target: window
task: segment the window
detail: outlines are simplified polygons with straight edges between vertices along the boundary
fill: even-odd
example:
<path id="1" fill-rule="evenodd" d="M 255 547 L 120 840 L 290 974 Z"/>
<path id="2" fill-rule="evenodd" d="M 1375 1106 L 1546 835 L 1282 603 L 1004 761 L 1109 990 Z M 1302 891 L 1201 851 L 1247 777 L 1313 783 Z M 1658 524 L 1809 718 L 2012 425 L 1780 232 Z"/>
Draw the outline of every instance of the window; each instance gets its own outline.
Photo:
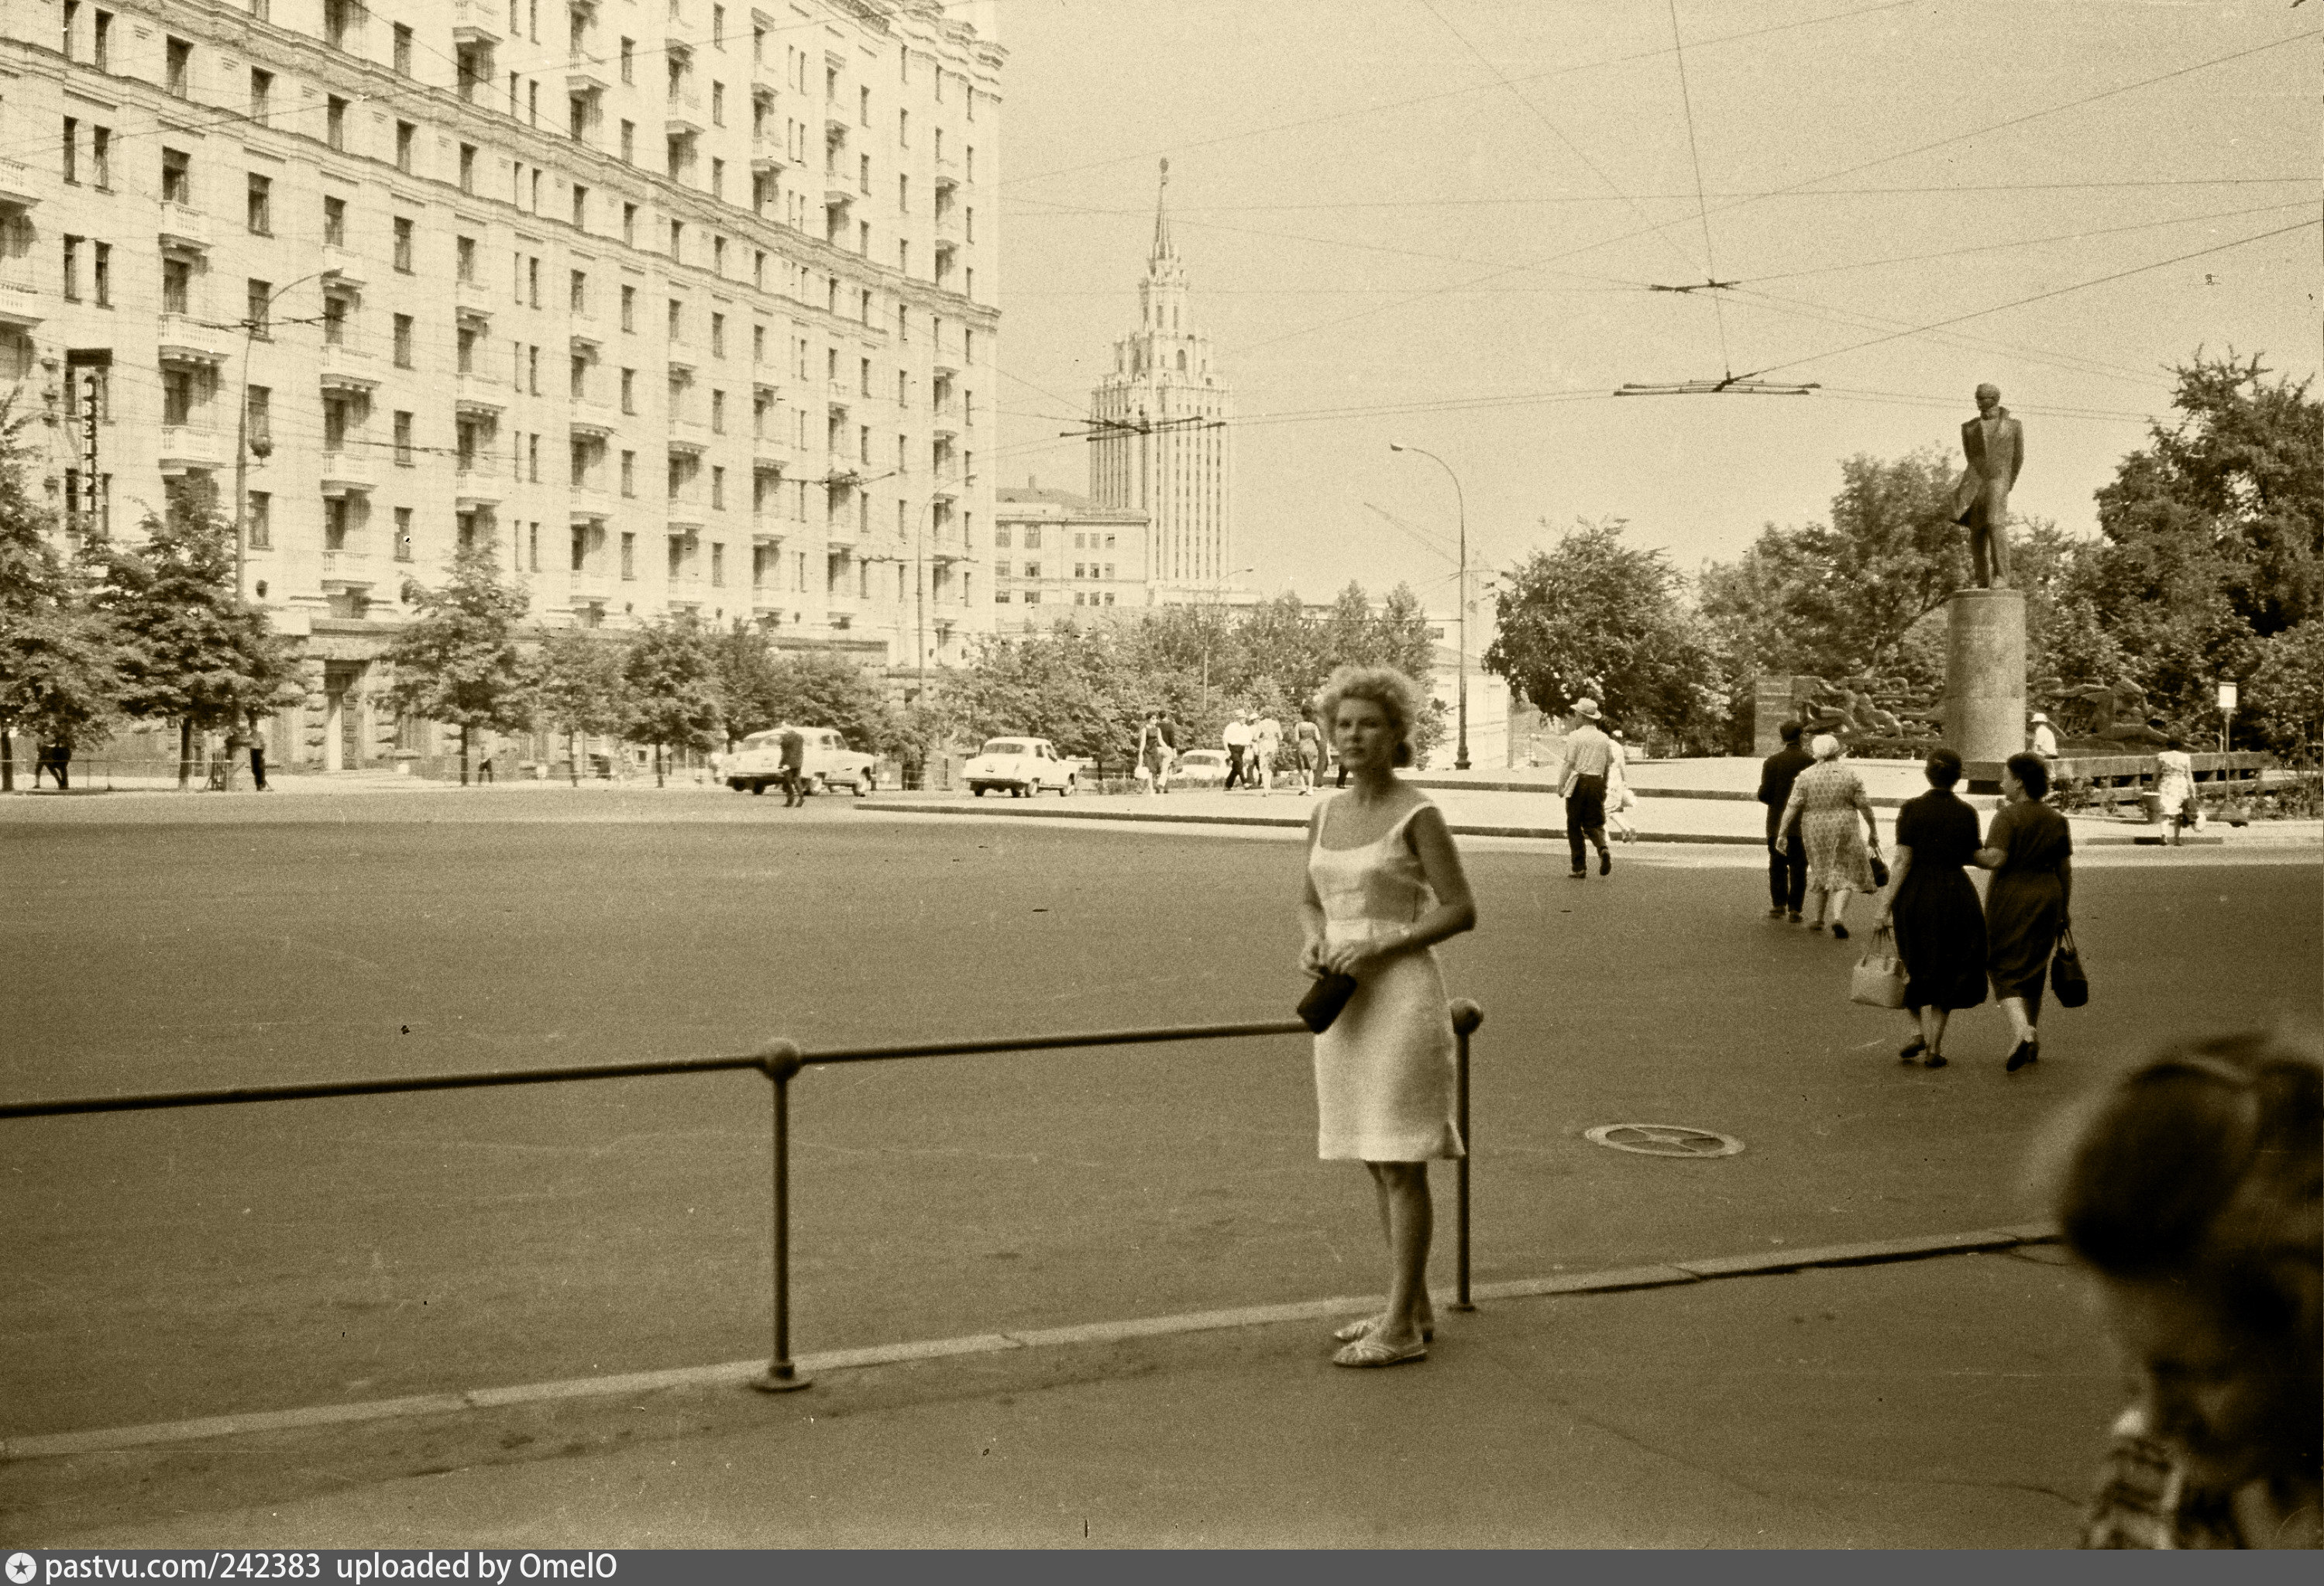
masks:
<path id="1" fill-rule="evenodd" d="M 722 434 L 725 433 L 725 392 L 715 389 L 712 393 L 711 410 L 712 429 L 714 433 Z"/>
<path id="2" fill-rule="evenodd" d="M 637 576 L 635 569 L 635 533 L 624 530 L 621 537 L 621 576 L 625 580 L 634 580 Z"/>
<path id="3" fill-rule="evenodd" d="M 110 132 L 107 128 L 92 125 L 91 130 L 91 144 L 90 165 L 92 183 L 100 190 L 110 190 Z"/>
<path id="4" fill-rule="evenodd" d="M 109 70 L 109 48 L 111 26 L 114 19 L 112 14 L 98 9 L 93 15 L 91 64 L 99 70 Z"/>
<path id="5" fill-rule="evenodd" d="M 323 201 L 324 220 L 322 239 L 326 245 L 344 247 L 346 241 L 346 200 L 334 197 L 326 197 Z"/>
<path id="6" fill-rule="evenodd" d="M 535 521 L 530 527 L 527 549 L 530 571 L 536 573 L 540 571 L 540 540 L 541 525 Z"/>
<path id="7" fill-rule="evenodd" d="M 407 78 L 412 75 L 413 31 L 409 25 L 394 24 L 392 31 L 392 69 L 397 74 Z"/>
<path id="8" fill-rule="evenodd" d="M 539 483 L 540 479 L 540 436 L 536 432 L 529 437 L 528 448 L 528 482 Z"/>
<path id="9" fill-rule="evenodd" d="M 576 572 L 585 571 L 586 564 L 588 530 L 584 527 L 576 526 L 571 529 L 569 545 L 569 570 Z"/>
<path id="10" fill-rule="evenodd" d="M 78 185 L 78 119 L 68 116 L 62 122 L 61 159 L 61 175 L 64 182 Z M 169 198 L 167 169 L 169 152 L 165 151 L 164 198 Z"/>
<path id="11" fill-rule="evenodd" d="M 868 358 L 859 360 L 859 394 L 867 398 L 872 395 L 872 361 Z"/>
<path id="12" fill-rule="evenodd" d="M 669 255 L 674 263 L 682 262 L 683 224 L 674 219 L 669 223 Z"/>
<path id="13" fill-rule="evenodd" d="M 725 468 L 715 466 L 711 468 L 712 483 L 712 506 L 714 510 L 723 511 L 725 506 Z"/>
<path id="14" fill-rule="evenodd" d="M 325 498 L 325 550 L 344 550 L 352 523 L 352 508 L 347 497 Z"/>
<path id="15" fill-rule="evenodd" d="M 464 324 L 458 327 L 456 335 L 456 371 L 460 375 L 471 375 L 475 370 L 475 353 L 481 340 L 480 333 L 471 326 Z"/>
<path id="16" fill-rule="evenodd" d="M 765 362 L 767 333 L 765 326 L 754 326 L 752 333 L 752 361 L 754 367 Z"/>
<path id="17" fill-rule="evenodd" d="M 189 97 L 190 90 L 190 72 L 193 47 L 189 41 L 171 37 L 165 41 L 165 88 L 170 94 L 182 98 Z"/>
<path id="18" fill-rule="evenodd" d="M 669 300 L 667 306 L 667 339 L 674 345 L 682 342 L 682 304 L 680 300 Z"/>
<path id="19" fill-rule="evenodd" d="M 110 263 L 111 244 L 102 242 L 93 243 L 93 301 L 98 307 L 110 307 Z"/>
<path id="20" fill-rule="evenodd" d="M 711 104 L 712 121 L 714 125 L 720 126 L 724 125 L 724 84 L 715 81 L 712 85 Z"/>
<path id="21" fill-rule="evenodd" d="M 62 238 L 62 294 L 67 300 L 80 301 L 79 264 L 82 247 L 86 238 L 66 234 Z"/>
<path id="22" fill-rule="evenodd" d="M 473 284 L 476 279 L 477 249 L 475 238 L 458 235 L 456 239 L 456 268 L 457 281 Z"/>
<path id="23" fill-rule="evenodd" d="M 622 38 L 619 44 L 620 78 L 625 84 L 634 83 L 634 41 L 628 38 Z"/>
<path id="24" fill-rule="evenodd" d="M 541 262 L 539 256 L 529 256 L 527 263 L 528 301 L 530 307 L 536 310 L 542 307 L 541 287 Z"/>
<path id="25" fill-rule="evenodd" d="M 475 191 L 476 149 L 475 145 L 463 143 L 458 146 L 458 184 L 463 192 L 472 194 Z"/>
<path id="26" fill-rule="evenodd" d="M 576 270 L 569 272 L 568 309 L 570 313 L 576 316 L 586 316 L 587 301 L 587 276 L 586 272 Z"/>
<path id="27" fill-rule="evenodd" d="M 725 355 L 725 315 L 715 312 L 711 316 L 711 351 L 714 358 L 723 359 Z"/>
<path id="28" fill-rule="evenodd" d="M 581 401 L 586 400 L 586 373 L 589 361 L 583 355 L 573 355 L 569 361 L 569 379 L 568 394 L 573 401 Z"/>
<path id="29" fill-rule="evenodd" d="M 710 161 L 710 190 L 714 198 L 723 201 L 723 191 L 725 166 L 724 160 L 715 157 Z M 723 241 L 715 246 L 723 253 Z"/>
<path id="30" fill-rule="evenodd" d="M 413 317 L 398 313 L 393 316 L 393 363 L 396 367 L 409 369 L 413 367 Z"/>
<path id="31" fill-rule="evenodd" d="M 399 171 L 408 174 L 411 173 L 413 167 L 413 155 L 417 134 L 416 124 L 398 121 L 395 126 L 395 166 Z"/>
<path id="32" fill-rule="evenodd" d="M 346 147 L 348 100 L 336 96 L 327 96 L 327 99 L 326 140 L 328 146 L 335 150 L 344 151 Z"/>
<path id="33" fill-rule="evenodd" d="M 410 217 L 395 217 L 392 222 L 392 264 L 396 272 L 413 273 L 415 224 Z"/>
<path id="34" fill-rule="evenodd" d="M 859 124 L 868 128 L 871 124 L 871 91 L 868 87 L 859 87 Z"/>
<path id="35" fill-rule="evenodd" d="M 872 160 L 869 154 L 859 155 L 859 190 L 868 197 L 872 190 Z"/>
<path id="36" fill-rule="evenodd" d="M 589 189 L 586 187 L 576 183 L 571 189 L 571 223 L 576 229 L 586 230 L 586 209 Z"/>
<path id="37" fill-rule="evenodd" d="M 635 246 L 635 225 L 638 207 L 632 203 L 624 203 L 622 207 L 622 234 L 624 245 Z"/>
<path id="38" fill-rule="evenodd" d="M 272 73 L 254 67 L 250 73 L 249 115 L 254 122 L 264 124 L 270 110 L 274 77 Z"/>
<path id="39" fill-rule="evenodd" d="M 626 498 L 635 498 L 635 466 L 636 455 L 634 451 L 623 451 L 621 455 L 620 475 L 621 494 Z M 624 576 L 629 576 L 627 569 L 627 553 L 625 548 L 624 559 Z"/>
<path id="40" fill-rule="evenodd" d="M 540 347 L 536 344 L 529 346 L 527 364 L 528 371 L 527 388 L 530 394 L 540 395 Z"/>
<path id="41" fill-rule="evenodd" d="M 635 369 L 622 368 L 620 372 L 620 397 L 621 411 L 625 414 L 635 414 L 637 410 L 635 403 Z"/>
<path id="42" fill-rule="evenodd" d="M 344 346 L 346 341 L 348 299 L 334 294 L 326 294 L 323 300 L 324 318 L 323 328 L 325 344 L 331 346 Z"/>
<path id="43" fill-rule="evenodd" d="M 271 548 L 271 493 L 251 491 L 248 494 L 245 519 L 245 534 L 250 549 L 263 549 Z"/>
<path id="44" fill-rule="evenodd" d="M 401 507 L 394 509 L 394 527 L 392 554 L 394 560 L 408 562 L 413 560 L 412 530 L 414 512 L 412 508 Z"/>
<path id="45" fill-rule="evenodd" d="M 263 456 L 272 448 L 271 426 L 271 388 L 254 385 L 247 388 L 244 420 L 249 446 L 256 455 Z"/>
<path id="46" fill-rule="evenodd" d="M 412 438 L 413 414 L 408 411 L 397 410 L 393 415 L 393 459 L 396 466 L 406 467 L 414 466 Z"/>
<path id="47" fill-rule="evenodd" d="M 634 309 L 636 295 L 636 288 L 624 284 L 620 290 L 620 329 L 626 333 L 634 333 Z"/>
<path id="48" fill-rule="evenodd" d="M 349 37 L 358 24 L 361 14 L 360 0 L 324 0 L 323 8 L 324 36 L 327 44 L 336 49 L 347 49 Z"/>
<path id="49" fill-rule="evenodd" d="M 271 209 L 271 179 L 251 172 L 247 177 L 246 199 L 247 229 L 252 235 L 272 235 Z"/>

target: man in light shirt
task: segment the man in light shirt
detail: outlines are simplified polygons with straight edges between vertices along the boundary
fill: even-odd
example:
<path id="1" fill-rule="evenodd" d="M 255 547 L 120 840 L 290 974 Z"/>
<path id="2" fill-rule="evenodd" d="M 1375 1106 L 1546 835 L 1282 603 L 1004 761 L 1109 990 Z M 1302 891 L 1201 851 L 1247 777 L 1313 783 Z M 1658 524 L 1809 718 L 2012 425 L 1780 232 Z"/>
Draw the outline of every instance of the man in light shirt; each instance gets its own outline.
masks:
<path id="1" fill-rule="evenodd" d="M 1610 873 L 1611 860 L 1604 829 L 1607 779 L 1613 754 L 1612 742 L 1599 726 L 1601 712 L 1594 699 L 1577 699 L 1572 705 L 1573 724 L 1565 740 L 1565 769 L 1560 790 L 1564 794 L 1571 862 L 1570 879 L 1587 878 L 1585 842 L 1598 850 L 1600 876 Z"/>
<path id="2" fill-rule="evenodd" d="M 1246 762 L 1254 739 L 1250 711 L 1232 713 L 1223 730 L 1222 742 L 1229 756 L 1230 763 L 1222 790 L 1232 790 L 1240 781 L 1247 783 L 1250 779 Z"/>
<path id="3" fill-rule="evenodd" d="M 2031 752 L 2043 758 L 2044 761 L 2054 761 L 2059 756 L 2059 742 L 2053 727 L 2046 713 L 2036 711 L 2032 717 Z"/>

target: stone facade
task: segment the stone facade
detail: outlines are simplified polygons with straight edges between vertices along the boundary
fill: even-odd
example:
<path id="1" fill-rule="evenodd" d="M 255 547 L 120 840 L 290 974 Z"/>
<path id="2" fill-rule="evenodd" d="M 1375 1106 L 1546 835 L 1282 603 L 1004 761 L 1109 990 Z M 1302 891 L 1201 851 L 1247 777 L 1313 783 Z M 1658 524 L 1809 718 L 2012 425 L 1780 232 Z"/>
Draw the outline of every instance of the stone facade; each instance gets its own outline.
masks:
<path id="1" fill-rule="evenodd" d="M 239 420 L 248 443 L 245 593 L 305 645 L 313 694 L 276 725 L 278 765 L 375 764 L 398 752 L 377 657 L 407 613 L 406 583 L 437 581 L 460 542 L 493 544 L 544 622 L 622 630 L 676 611 L 871 651 L 890 665 L 953 661 L 991 620 L 992 492 L 975 463 L 996 444 L 999 69 L 987 5 L 809 0 L 761 8 L 694 0 L 16 0 L 0 11 L 0 383 L 34 420 L 37 483 L 76 527 L 128 534 L 170 479 L 204 474 L 233 502 Z"/>

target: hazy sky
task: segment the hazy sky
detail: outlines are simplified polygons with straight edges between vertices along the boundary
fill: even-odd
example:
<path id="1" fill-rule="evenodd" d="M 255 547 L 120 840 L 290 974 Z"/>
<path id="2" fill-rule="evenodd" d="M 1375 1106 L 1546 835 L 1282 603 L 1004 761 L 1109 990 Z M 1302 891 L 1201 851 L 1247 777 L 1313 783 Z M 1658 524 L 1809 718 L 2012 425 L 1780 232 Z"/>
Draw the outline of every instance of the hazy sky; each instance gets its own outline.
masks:
<path id="1" fill-rule="evenodd" d="M 1353 576 L 1378 589 L 1402 578 L 1449 609 L 1453 496 L 1440 469 L 1387 449 L 1396 438 L 1441 453 L 1465 486 L 1472 567 L 1500 567 L 1581 516 L 1618 515 L 1684 568 L 1737 554 L 1764 524 L 1822 518 L 1843 456 L 1941 446 L 1953 460 L 1976 383 L 1997 383 L 2028 434 L 2015 511 L 2094 530 L 2093 493 L 2169 404 L 2169 365 L 2201 346 L 2257 353 L 2298 375 L 2319 363 L 2318 84 L 2324 4 L 2264 0 L 996 0 L 1005 67 L 1001 483 L 1086 488 L 1084 444 L 1063 438 L 1132 323 L 1162 156 L 1194 312 L 1236 392 L 1237 557 L 1253 586 L 1323 595 Z M 1618 385 L 1757 373 L 1823 386 L 1812 397 L 1610 398 Z M 1650 290 L 1705 280 L 1740 283 L 1714 295 Z M 1381 518 L 1375 507 L 1444 542 L 1442 554 Z"/>

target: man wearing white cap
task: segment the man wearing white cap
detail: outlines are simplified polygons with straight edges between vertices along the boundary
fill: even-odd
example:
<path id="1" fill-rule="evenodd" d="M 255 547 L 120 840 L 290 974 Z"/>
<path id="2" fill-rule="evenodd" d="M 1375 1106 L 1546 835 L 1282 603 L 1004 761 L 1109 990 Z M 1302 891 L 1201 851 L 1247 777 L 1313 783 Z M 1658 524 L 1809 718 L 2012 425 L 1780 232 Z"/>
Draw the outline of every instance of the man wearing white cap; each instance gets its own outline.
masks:
<path id="1" fill-rule="evenodd" d="M 1585 841 L 1595 847 L 1600 857 L 1599 874 L 1609 874 L 1612 862 L 1604 830 L 1607 779 L 1613 754 L 1612 742 L 1600 728 L 1600 709 L 1593 698 L 1577 699 L 1571 709 L 1574 721 L 1565 741 L 1565 770 L 1561 788 L 1565 799 L 1572 880 L 1587 876 Z"/>
<path id="2" fill-rule="evenodd" d="M 2053 728 L 2046 713 L 2036 711 L 2032 717 L 2032 732 L 2031 751 L 2047 761 L 2055 760 L 2059 753 L 2059 743 Z"/>

